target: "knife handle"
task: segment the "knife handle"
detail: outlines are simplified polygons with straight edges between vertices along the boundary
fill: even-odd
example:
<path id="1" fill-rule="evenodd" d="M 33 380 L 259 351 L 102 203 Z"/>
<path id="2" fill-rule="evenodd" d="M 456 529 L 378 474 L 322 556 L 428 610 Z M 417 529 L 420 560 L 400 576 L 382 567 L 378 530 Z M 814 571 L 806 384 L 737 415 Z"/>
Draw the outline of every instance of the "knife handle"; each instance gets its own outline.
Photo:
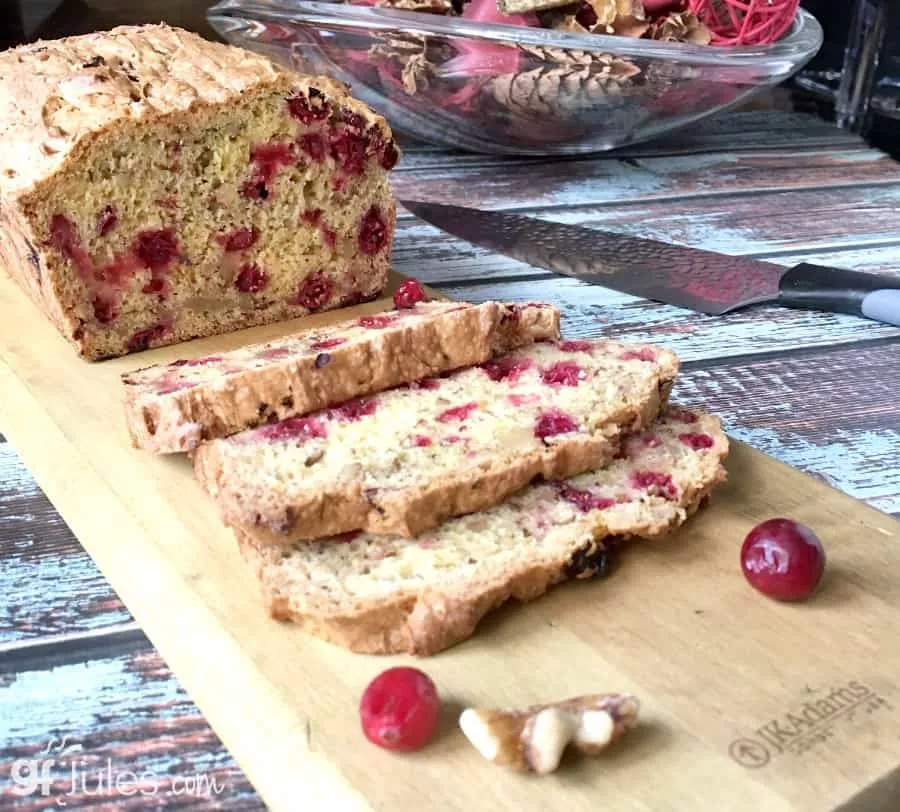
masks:
<path id="1" fill-rule="evenodd" d="M 837 312 L 860 316 L 900 327 L 900 279 L 856 271 L 835 268 L 808 263 L 802 263 L 789 269 L 781 278 L 778 303 L 790 307 Z"/>

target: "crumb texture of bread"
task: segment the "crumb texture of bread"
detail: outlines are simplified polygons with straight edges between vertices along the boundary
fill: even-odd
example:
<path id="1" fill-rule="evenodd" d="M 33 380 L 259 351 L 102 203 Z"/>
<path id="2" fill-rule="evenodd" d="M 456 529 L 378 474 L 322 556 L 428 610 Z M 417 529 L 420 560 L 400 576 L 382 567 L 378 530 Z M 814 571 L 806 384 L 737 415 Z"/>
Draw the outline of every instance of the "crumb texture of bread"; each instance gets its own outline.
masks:
<path id="1" fill-rule="evenodd" d="M 290 335 L 267 343 L 244 346 L 222 354 L 178 361 L 137 370 L 123 376 L 126 421 L 133 446 L 158 453 L 189 452 L 206 441 L 332 406 L 344 401 L 489 360 L 495 356 L 529 344 L 559 337 L 559 310 L 546 305 L 487 302 L 475 305 L 455 302 L 433 301 Z"/>
<path id="2" fill-rule="evenodd" d="M 30 43 L 0 54 L 0 262 L 86 360 L 99 360 L 377 298 L 386 285 L 397 209 L 387 177 L 400 156 L 387 123 L 333 79 L 294 74 L 253 53 L 165 25 L 131 26 L 58 40 Z"/>
<path id="3" fill-rule="evenodd" d="M 627 539 L 661 537 L 683 523 L 724 478 L 728 441 L 717 417 L 673 408 L 646 429 L 626 438 L 622 456 L 606 467 L 567 480 L 533 485 L 485 512 L 454 518 L 436 529 L 412 539 L 361 533 L 348 538 L 329 538 L 278 549 L 242 530 L 237 535 L 242 553 L 257 573 L 269 613 L 277 619 L 296 622 L 305 631 L 358 653 L 432 655 L 468 639 L 486 614 L 509 600 L 532 601 L 563 580 L 603 576 L 618 544 Z"/>
<path id="4" fill-rule="evenodd" d="M 486 363 L 344 403 L 310 415 L 286 420 L 200 445 L 193 453 L 195 475 L 217 504 L 225 524 L 252 531 L 275 545 L 357 530 L 412 536 L 435 527 L 448 518 L 492 507 L 536 478 L 559 479 L 603 465 L 616 455 L 622 433 L 639 430 L 656 418 L 677 373 L 678 357 L 661 348 L 606 341 L 575 342 L 543 341 L 503 355 Z"/>

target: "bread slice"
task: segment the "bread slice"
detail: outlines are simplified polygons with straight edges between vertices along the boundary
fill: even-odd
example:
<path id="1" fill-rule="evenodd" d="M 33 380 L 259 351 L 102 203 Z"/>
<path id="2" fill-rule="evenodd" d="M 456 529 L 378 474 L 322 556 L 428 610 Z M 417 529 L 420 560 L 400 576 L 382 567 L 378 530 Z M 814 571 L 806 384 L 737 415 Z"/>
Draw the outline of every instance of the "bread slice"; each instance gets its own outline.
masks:
<path id="1" fill-rule="evenodd" d="M 203 441 L 225 437 L 252 427 L 319 410 L 341 402 L 461 367 L 482 363 L 494 356 L 536 341 L 559 337 L 559 310 L 544 304 L 418 302 L 413 306 L 298 333 L 267 343 L 250 345 L 221 354 L 144 368 L 124 375 L 126 423 L 133 446 L 157 453 L 189 452 Z"/>
<path id="2" fill-rule="evenodd" d="M 512 597 L 522 602 L 538 598 L 557 582 L 605 574 L 611 545 L 624 537 L 658 538 L 686 520 L 725 476 L 723 464 L 729 445 L 716 417 L 672 409 L 646 432 L 630 437 L 624 445 L 625 455 L 606 468 L 562 482 L 533 485 L 489 511 L 457 518 L 413 540 L 364 534 L 345 541 L 329 539 L 277 549 L 243 531 L 237 534 L 241 549 L 260 579 L 265 602 L 273 618 L 297 622 L 305 631 L 359 653 L 433 655 L 470 637 L 482 617 Z"/>
<path id="3" fill-rule="evenodd" d="M 539 476 L 556 480 L 601 466 L 616 455 L 622 433 L 641 429 L 655 418 L 679 369 L 674 353 L 653 347 L 605 341 L 539 342 L 478 366 L 349 402 L 308 417 L 292 419 L 201 445 L 194 453 L 195 475 L 219 506 L 223 520 L 278 545 L 356 530 L 412 536 L 439 525 L 445 519 L 491 507 Z"/>

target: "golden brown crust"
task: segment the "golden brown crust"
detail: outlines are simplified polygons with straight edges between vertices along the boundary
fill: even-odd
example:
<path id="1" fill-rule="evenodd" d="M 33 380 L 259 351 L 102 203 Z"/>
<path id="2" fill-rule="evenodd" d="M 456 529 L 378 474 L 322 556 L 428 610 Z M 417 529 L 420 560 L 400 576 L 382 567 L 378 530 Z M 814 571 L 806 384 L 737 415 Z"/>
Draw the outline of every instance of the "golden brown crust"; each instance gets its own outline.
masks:
<path id="1" fill-rule="evenodd" d="M 522 560 L 488 580 L 474 581 L 464 589 L 446 593 L 426 586 L 417 594 L 399 591 L 392 595 L 351 603 L 346 606 L 318 606 L 286 591 L 283 583 L 270 573 L 283 554 L 254 535 L 238 530 L 236 534 L 241 552 L 260 580 L 264 603 L 272 618 L 295 623 L 306 632 L 358 653 L 434 655 L 469 638 L 485 615 L 512 599 L 525 603 L 540 597 L 556 584 L 580 576 L 571 567 L 571 551 L 554 560 Z M 715 445 L 705 456 L 694 477 L 683 489 L 678 500 L 649 507 L 639 518 L 624 523 L 613 520 L 594 528 L 594 542 L 602 549 L 604 539 L 657 538 L 665 535 L 680 525 L 701 507 L 712 490 L 726 478 L 726 472 L 722 464 L 728 453 L 728 442 L 716 418 L 702 415 L 700 426 L 714 437 Z"/>
<path id="2" fill-rule="evenodd" d="M 0 192 L 5 196 L 20 195 L 60 171 L 67 161 L 77 157 L 78 146 L 108 129 L 192 112 L 203 106 L 217 106 L 229 103 L 251 89 L 285 82 L 302 90 L 313 86 L 324 91 L 339 105 L 348 104 L 370 122 L 384 126 L 384 119 L 350 96 L 347 86 L 326 76 L 301 77 L 288 73 L 267 58 L 241 48 L 205 39 L 196 34 L 162 24 L 117 27 L 112 30 L 28 44 L 0 53 Z"/>
<path id="3" fill-rule="evenodd" d="M 461 367 L 479 364 L 498 354 L 534 341 L 559 337 L 559 312 L 554 308 L 523 307 L 518 323 L 503 320 L 509 306 L 495 302 L 487 302 L 467 308 L 437 311 L 433 317 L 413 323 L 406 329 L 369 332 L 367 339 L 328 350 L 328 366 L 316 368 L 318 354 L 314 352 L 299 357 L 273 361 L 264 367 L 210 380 L 209 384 L 161 395 L 136 386 L 125 386 L 126 422 L 133 446 L 157 453 L 173 453 L 193 450 L 203 441 L 226 436 L 257 425 L 311 412 L 351 399 Z M 197 473 L 202 483 L 216 472 L 207 459 L 197 461 Z M 125 375 L 126 384 L 135 377 Z"/>

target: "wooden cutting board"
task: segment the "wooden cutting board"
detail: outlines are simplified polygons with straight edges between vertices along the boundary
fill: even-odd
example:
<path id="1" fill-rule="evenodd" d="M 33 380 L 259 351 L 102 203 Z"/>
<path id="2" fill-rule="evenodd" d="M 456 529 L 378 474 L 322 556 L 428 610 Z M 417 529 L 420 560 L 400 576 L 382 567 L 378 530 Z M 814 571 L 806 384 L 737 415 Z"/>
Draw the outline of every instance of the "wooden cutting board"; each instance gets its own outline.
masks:
<path id="1" fill-rule="evenodd" d="M 119 373 L 149 363 L 217 351 L 288 332 L 295 324 L 273 326 L 96 364 L 81 361 L 9 280 L 0 273 L 0 429 L 19 450 L 31 472 L 120 595 L 272 809 L 485 810 L 682 810 L 718 812 L 900 810 L 900 523 L 735 441 L 728 477 L 708 508 L 668 539 L 628 547 L 609 579 L 563 585 L 531 605 L 507 607 L 487 620 L 471 640 L 434 658 L 414 661 L 434 678 L 448 706 L 444 725 L 432 747 L 405 757 L 376 749 L 361 736 L 356 708 L 363 688 L 381 669 L 413 659 L 357 656 L 268 619 L 258 598 L 257 585 L 183 458 L 155 458 L 128 446 L 120 404 Z M 483 761 L 455 726 L 462 706 L 523 705 L 603 691 L 631 691 L 642 701 L 640 724 L 612 750 L 597 759 L 569 759 L 557 773 L 543 778 L 517 774 Z M 829 554 L 827 577 L 816 599 L 804 605 L 780 605 L 752 591 L 741 577 L 737 552 L 751 525 L 774 516 L 792 516 L 817 530 Z M 307 318 L 308 326 L 347 317 L 347 311 Z M 354 314 L 384 309 L 387 300 L 353 309 Z"/>

